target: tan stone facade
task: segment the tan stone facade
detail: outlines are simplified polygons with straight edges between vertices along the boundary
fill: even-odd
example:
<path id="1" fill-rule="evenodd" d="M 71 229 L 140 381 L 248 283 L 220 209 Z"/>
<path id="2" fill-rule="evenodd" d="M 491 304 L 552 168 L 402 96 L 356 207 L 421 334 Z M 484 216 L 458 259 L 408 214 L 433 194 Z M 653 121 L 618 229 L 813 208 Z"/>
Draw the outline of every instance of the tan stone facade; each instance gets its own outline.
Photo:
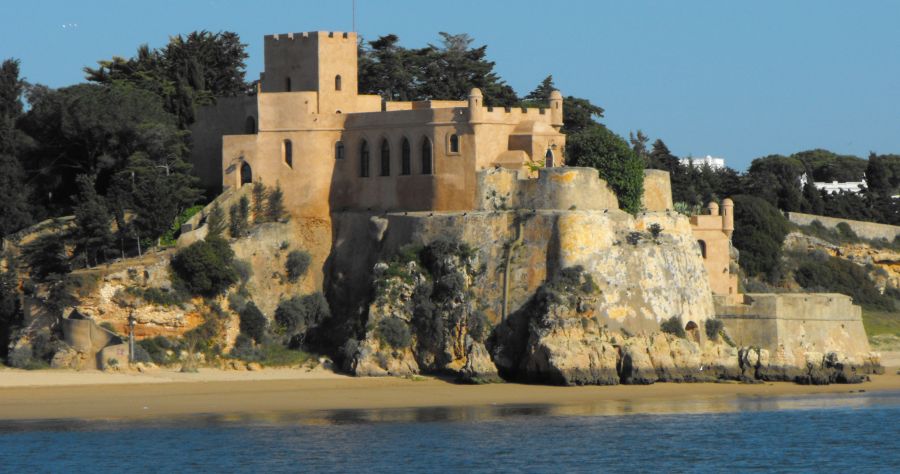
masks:
<path id="1" fill-rule="evenodd" d="M 379 96 L 358 94 L 357 86 L 357 37 L 355 33 L 317 32 L 266 36 L 265 41 L 265 68 L 256 96 L 225 101 L 199 113 L 198 125 L 193 128 L 195 144 L 195 168 L 206 186 L 213 187 L 217 178 L 224 189 L 257 181 L 285 188 L 285 206 L 297 217 L 325 217 L 336 211 L 351 210 L 389 211 L 394 210 L 468 210 L 476 208 L 477 171 L 499 166 L 528 173 L 528 164 L 552 166 L 562 164 L 566 137 L 562 134 L 562 96 L 554 91 L 547 109 L 492 108 L 484 106 L 481 92 L 474 88 L 466 101 L 383 102 Z"/>
<path id="2" fill-rule="evenodd" d="M 698 242 L 710 280 L 710 286 L 714 295 L 729 295 L 736 296 L 738 292 L 738 279 L 736 262 L 733 262 L 732 255 L 731 239 L 734 229 L 734 216 L 733 209 L 734 205 L 731 199 L 724 199 L 721 213 L 717 203 L 711 202 L 708 206 L 708 214 L 691 216 L 691 225 L 694 236 Z"/>

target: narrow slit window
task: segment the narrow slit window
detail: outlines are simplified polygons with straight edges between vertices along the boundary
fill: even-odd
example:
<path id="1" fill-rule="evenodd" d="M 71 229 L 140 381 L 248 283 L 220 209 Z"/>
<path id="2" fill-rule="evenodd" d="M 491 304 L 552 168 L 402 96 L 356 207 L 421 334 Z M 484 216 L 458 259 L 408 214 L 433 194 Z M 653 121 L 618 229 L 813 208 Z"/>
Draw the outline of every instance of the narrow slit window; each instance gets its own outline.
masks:
<path id="1" fill-rule="evenodd" d="M 283 140 L 283 159 L 286 165 L 293 168 L 293 149 L 291 140 Z"/>
<path id="2" fill-rule="evenodd" d="M 411 151 L 409 142 L 405 137 L 402 142 L 401 153 L 401 175 L 411 175 Z"/>
<path id="3" fill-rule="evenodd" d="M 449 152 L 452 153 L 459 153 L 459 138 L 457 134 L 451 134 L 449 138 Z"/>
<path id="4" fill-rule="evenodd" d="M 430 175 L 433 171 L 432 160 L 432 145 L 430 140 L 427 137 L 423 139 L 422 146 L 421 154 L 422 174 L 426 175 Z"/>
<path id="5" fill-rule="evenodd" d="M 335 78 L 335 91 L 341 91 L 342 89 L 342 79 L 341 75 L 336 75 Z"/>
<path id="6" fill-rule="evenodd" d="M 344 145 L 342 141 L 337 141 L 335 145 L 335 159 L 340 160 L 344 159 L 345 153 L 344 149 Z"/>
<path id="7" fill-rule="evenodd" d="M 369 177 L 369 150 L 367 142 L 363 141 L 360 148 L 360 177 Z"/>
<path id="8" fill-rule="evenodd" d="M 386 138 L 382 141 L 380 153 L 381 157 L 380 167 L 381 171 L 381 176 L 390 176 L 390 153 L 389 144 Z"/>

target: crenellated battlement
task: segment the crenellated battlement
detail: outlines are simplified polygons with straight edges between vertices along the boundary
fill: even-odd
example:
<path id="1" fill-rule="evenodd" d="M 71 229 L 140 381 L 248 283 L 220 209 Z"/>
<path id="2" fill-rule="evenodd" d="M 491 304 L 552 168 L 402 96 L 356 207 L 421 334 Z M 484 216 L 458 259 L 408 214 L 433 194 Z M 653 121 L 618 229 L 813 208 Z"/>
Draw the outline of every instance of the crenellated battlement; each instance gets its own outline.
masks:
<path id="1" fill-rule="evenodd" d="M 301 32 L 281 34 L 265 35 L 263 40 L 268 41 L 272 40 L 277 41 L 302 41 L 312 39 L 325 39 L 352 40 L 355 42 L 357 34 L 353 32 L 327 31 L 315 31 L 311 32 Z"/>

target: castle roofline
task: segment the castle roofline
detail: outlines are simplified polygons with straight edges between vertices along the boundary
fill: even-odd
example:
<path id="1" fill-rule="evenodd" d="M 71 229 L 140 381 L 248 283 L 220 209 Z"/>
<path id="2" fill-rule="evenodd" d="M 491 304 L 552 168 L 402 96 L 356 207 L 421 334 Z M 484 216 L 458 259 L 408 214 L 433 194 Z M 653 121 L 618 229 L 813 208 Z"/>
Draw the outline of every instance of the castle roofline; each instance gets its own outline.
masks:
<path id="1" fill-rule="evenodd" d="M 358 36 L 356 32 L 326 31 L 312 31 L 308 32 L 300 32 L 279 34 L 265 35 L 263 39 L 268 40 L 270 39 L 278 41 L 285 40 L 299 40 L 308 39 L 313 37 L 318 38 L 333 38 L 354 39 Z"/>

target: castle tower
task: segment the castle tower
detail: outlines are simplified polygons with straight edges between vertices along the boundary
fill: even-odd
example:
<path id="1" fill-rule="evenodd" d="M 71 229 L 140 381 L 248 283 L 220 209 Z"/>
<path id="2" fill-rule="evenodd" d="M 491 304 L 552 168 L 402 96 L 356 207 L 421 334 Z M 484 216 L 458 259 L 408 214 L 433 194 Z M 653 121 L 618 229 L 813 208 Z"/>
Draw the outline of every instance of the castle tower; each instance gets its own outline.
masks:
<path id="1" fill-rule="evenodd" d="M 563 99 L 561 94 L 557 89 L 551 92 L 549 100 L 551 119 L 551 124 L 558 132 L 563 124 Z"/>
<path id="2" fill-rule="evenodd" d="M 318 92 L 318 113 L 352 112 L 358 92 L 357 35 L 352 32 L 321 32 L 291 33 L 284 35 L 269 35 L 264 38 L 264 51 L 265 71 L 261 76 L 260 90 L 264 93 L 281 92 Z"/>

